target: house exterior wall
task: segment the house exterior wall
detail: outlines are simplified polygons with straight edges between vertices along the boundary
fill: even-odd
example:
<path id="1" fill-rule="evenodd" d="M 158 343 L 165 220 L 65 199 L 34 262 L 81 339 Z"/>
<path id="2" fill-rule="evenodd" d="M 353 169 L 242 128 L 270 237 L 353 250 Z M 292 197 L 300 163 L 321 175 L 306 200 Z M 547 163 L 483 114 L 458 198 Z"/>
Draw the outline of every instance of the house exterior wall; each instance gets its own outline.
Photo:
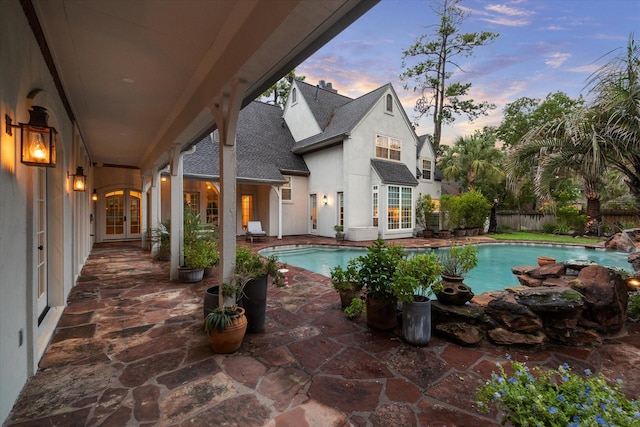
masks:
<path id="1" fill-rule="evenodd" d="M 291 133 L 295 140 L 299 141 L 322 132 L 320 128 L 309 108 L 308 101 L 302 95 L 300 91 L 297 87 L 295 80 L 284 108 L 283 115 Z M 292 102 L 292 95 L 295 88 L 296 92 L 296 102 Z"/>
<path id="2" fill-rule="evenodd" d="M 292 193 L 291 200 L 282 202 L 282 236 L 295 235 L 308 234 L 308 216 L 307 212 L 308 198 L 308 182 L 309 178 L 305 176 L 291 176 L 291 191 Z M 276 192 L 272 189 L 269 193 L 269 228 L 265 230 L 269 236 L 277 236 L 279 220 L 278 207 L 279 200 Z"/>
<path id="3" fill-rule="evenodd" d="M 23 165 L 20 161 L 19 129 L 14 129 L 11 136 L 6 133 L 4 127 L 0 133 L 0 262 L 0 409 L 0 422 L 6 419 L 19 393 L 29 377 L 34 374 L 63 310 L 67 296 L 90 250 L 90 192 L 72 192 L 67 172 L 74 173 L 76 166 L 84 166 L 88 186 L 92 185 L 92 171 L 79 134 L 68 117 L 26 18 L 19 1 L 1 1 L 0 6 L 0 61 L 2 65 L 0 83 L 0 117 L 8 115 L 14 123 L 29 122 L 28 110 L 31 105 L 39 105 L 48 109 L 49 124 L 58 130 L 57 167 L 44 169 L 46 178 L 46 216 L 47 240 L 43 248 L 47 255 L 48 300 L 50 309 L 38 326 L 36 267 L 39 242 L 35 239 L 34 193 L 37 168 Z M 35 89 L 41 89 L 30 100 L 26 97 Z"/>
<path id="4" fill-rule="evenodd" d="M 317 235 L 331 237 L 335 235 L 333 227 L 337 224 L 338 214 L 336 199 L 337 192 L 345 192 L 345 200 L 348 196 L 344 184 L 344 169 L 343 148 L 342 144 L 313 153 L 304 156 L 305 161 L 311 173 L 309 177 L 309 183 L 307 191 L 306 200 L 307 209 L 310 209 L 309 202 L 309 194 L 317 194 L 317 212 L 318 222 Z M 310 223 L 307 219 L 306 224 L 306 233 L 311 233 Z M 322 200 L 325 195 L 327 196 L 327 205 L 323 204 Z M 349 221 L 345 218 L 345 230 L 349 225 Z M 306 217 L 310 217 L 310 213 Z"/>

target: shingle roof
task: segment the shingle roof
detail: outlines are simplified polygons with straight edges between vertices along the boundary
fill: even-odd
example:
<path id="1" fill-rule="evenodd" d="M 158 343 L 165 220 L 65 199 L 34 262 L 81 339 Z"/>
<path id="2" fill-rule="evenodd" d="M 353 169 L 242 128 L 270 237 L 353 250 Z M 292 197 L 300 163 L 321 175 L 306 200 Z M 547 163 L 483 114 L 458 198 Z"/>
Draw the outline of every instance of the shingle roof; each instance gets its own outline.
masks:
<path id="1" fill-rule="evenodd" d="M 384 184 L 397 184 L 402 185 L 417 186 L 418 182 L 405 163 L 400 163 L 377 159 L 371 159 L 371 163 L 374 169 Z"/>
<path id="2" fill-rule="evenodd" d="M 240 111 L 238 122 L 236 142 L 236 157 L 237 171 L 236 176 L 239 181 L 247 181 L 267 183 L 286 183 L 283 174 L 297 174 L 308 175 L 309 171 L 302 157 L 291 152 L 294 140 L 282 117 L 282 109 L 278 106 L 253 101 Z M 184 175 L 219 179 L 218 130 L 213 135 L 209 135 L 196 145 L 195 153 L 185 155 L 184 162 Z"/>
<path id="3" fill-rule="evenodd" d="M 354 100 L 344 103 L 333 110 L 333 114 L 329 115 L 328 121 L 324 127 L 323 132 L 300 141 L 295 144 L 293 148 L 293 153 L 303 153 L 321 147 L 324 143 L 329 142 L 349 133 L 360 121 L 365 114 L 381 96 L 391 85 L 387 84 Z M 318 97 L 317 103 L 320 104 L 325 101 L 329 101 L 330 97 Z M 320 109 L 320 106 L 315 107 Z M 321 127 L 324 126 L 319 123 Z"/>
<path id="4" fill-rule="evenodd" d="M 296 82 L 301 94 L 306 101 L 319 126 L 323 130 L 327 127 L 334 111 L 341 106 L 352 101 L 352 98 L 327 90 L 323 88 L 306 83 L 299 80 Z"/>

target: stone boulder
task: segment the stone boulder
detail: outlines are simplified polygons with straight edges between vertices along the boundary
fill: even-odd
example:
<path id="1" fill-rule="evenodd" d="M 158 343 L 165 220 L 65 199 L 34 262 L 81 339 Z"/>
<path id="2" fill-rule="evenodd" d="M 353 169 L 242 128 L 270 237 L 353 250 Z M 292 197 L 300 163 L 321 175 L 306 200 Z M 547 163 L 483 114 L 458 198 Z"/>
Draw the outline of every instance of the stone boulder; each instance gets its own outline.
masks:
<path id="1" fill-rule="evenodd" d="M 484 334 L 481 328 L 464 322 L 456 322 L 454 323 L 442 323 L 435 326 L 435 331 L 438 335 L 458 344 L 464 346 L 472 346 L 477 344 L 483 340 Z"/>
<path id="2" fill-rule="evenodd" d="M 518 303 L 512 293 L 505 292 L 488 303 L 484 311 L 503 327 L 512 332 L 530 333 L 540 331 L 542 327 L 542 322 L 538 316 L 527 307 Z"/>
<path id="3" fill-rule="evenodd" d="M 543 280 L 541 279 L 534 278 L 530 276 L 525 274 L 522 274 L 517 276 L 517 278 L 519 282 L 522 286 L 529 287 L 538 287 L 543 285 Z"/>
<path id="4" fill-rule="evenodd" d="M 539 345 L 545 342 L 546 338 L 545 334 L 540 331 L 534 334 L 529 334 L 514 332 L 501 328 L 495 328 L 487 332 L 489 340 L 495 344 L 502 345 L 523 345 L 532 346 Z"/>
<path id="5" fill-rule="evenodd" d="M 620 233 L 617 233 L 612 236 L 604 243 L 604 247 L 607 249 L 623 252 L 631 252 L 636 249 L 635 240 L 631 236 L 636 234 L 630 235 L 626 230 Z"/>
<path id="6" fill-rule="evenodd" d="M 591 328 L 603 333 L 610 334 L 616 333 L 622 330 L 626 324 L 627 314 L 628 293 L 625 281 L 617 274 L 605 267 L 594 265 L 581 270 L 576 281 L 572 282 L 572 288 L 584 295 L 585 304 L 580 323 L 583 327 Z"/>
<path id="7" fill-rule="evenodd" d="M 632 266 L 633 270 L 636 272 L 640 271 L 640 251 L 635 251 L 630 253 L 628 257 L 628 261 Z"/>
<path id="8" fill-rule="evenodd" d="M 545 279 L 551 277 L 559 277 L 565 274 L 566 270 L 566 266 L 562 263 L 555 263 L 553 264 L 548 264 L 532 270 L 527 273 L 530 276 L 536 279 Z"/>

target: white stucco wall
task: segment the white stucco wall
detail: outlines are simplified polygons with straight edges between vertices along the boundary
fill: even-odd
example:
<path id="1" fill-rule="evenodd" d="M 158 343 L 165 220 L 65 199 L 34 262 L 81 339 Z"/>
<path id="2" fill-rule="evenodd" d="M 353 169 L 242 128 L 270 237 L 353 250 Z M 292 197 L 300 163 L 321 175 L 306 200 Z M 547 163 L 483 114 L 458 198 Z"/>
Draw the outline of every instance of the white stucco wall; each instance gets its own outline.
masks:
<path id="1" fill-rule="evenodd" d="M 91 170 L 79 136 L 68 117 L 18 0 L 0 1 L 0 115 L 3 119 L 3 127 L 0 137 L 0 324 L 0 420 L 5 420 L 27 379 L 34 373 L 62 312 L 67 296 L 90 249 L 90 194 L 71 191 L 67 172 L 75 172 L 76 166 L 84 166 L 90 186 L 92 182 Z M 34 236 L 35 224 L 33 192 L 37 169 L 20 163 L 20 143 L 17 129 L 11 137 L 4 131 L 4 116 L 8 115 L 14 123 L 28 123 L 30 104 L 44 106 L 49 112 L 49 124 L 58 130 L 57 167 L 46 169 L 47 191 L 46 223 L 48 232 L 46 248 L 49 304 L 51 308 L 39 326 L 36 299 L 35 269 L 38 244 Z M 35 88 L 40 90 L 30 101 L 27 97 Z"/>
<path id="2" fill-rule="evenodd" d="M 308 200 L 308 177 L 304 176 L 291 176 L 291 190 L 292 194 L 291 201 L 282 201 L 282 236 L 307 234 L 309 221 L 307 212 Z M 266 232 L 271 236 L 277 236 L 278 226 L 278 197 L 274 190 L 271 190 L 269 196 L 269 230 Z"/>
<path id="3" fill-rule="evenodd" d="M 291 93 L 284 107 L 283 115 L 286 119 L 286 122 L 295 140 L 299 141 L 322 132 L 320 128 L 309 108 L 307 102 L 307 100 L 302 97 L 300 92 L 297 88 L 297 84 L 295 81 L 290 91 L 297 90 L 297 102 L 293 104 Z"/>
<path id="4" fill-rule="evenodd" d="M 305 155 L 304 158 L 308 168 L 311 172 L 306 199 L 309 207 L 309 194 L 317 194 L 317 207 L 318 225 L 317 234 L 321 236 L 333 237 L 335 234 L 333 227 L 337 224 L 338 214 L 336 199 L 338 192 L 344 192 L 345 201 L 349 198 L 344 183 L 344 172 L 343 149 L 342 144 L 317 152 Z M 345 208 L 345 229 L 350 225 L 346 217 L 346 206 Z M 325 195 L 327 196 L 327 205 L 323 204 L 322 200 Z M 307 221 L 307 232 L 311 232 L 309 225 L 309 221 Z"/>

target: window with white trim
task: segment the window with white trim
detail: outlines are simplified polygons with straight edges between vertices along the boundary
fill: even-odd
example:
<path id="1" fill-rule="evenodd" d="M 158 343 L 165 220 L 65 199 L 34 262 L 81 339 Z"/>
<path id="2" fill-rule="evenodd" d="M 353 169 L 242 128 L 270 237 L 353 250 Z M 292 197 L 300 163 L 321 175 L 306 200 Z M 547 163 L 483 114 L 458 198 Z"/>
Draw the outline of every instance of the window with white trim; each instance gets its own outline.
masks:
<path id="1" fill-rule="evenodd" d="M 391 94 L 387 94 L 386 99 L 386 107 L 385 111 L 388 113 L 393 113 L 393 98 Z"/>
<path id="2" fill-rule="evenodd" d="M 432 160 L 423 158 L 421 164 L 422 162 L 422 170 L 421 168 L 422 179 L 427 180 L 433 180 L 432 176 L 433 164 Z"/>
<path id="3" fill-rule="evenodd" d="M 195 216 L 200 215 L 200 192 L 184 192 L 184 204 Z"/>
<path id="4" fill-rule="evenodd" d="M 411 229 L 413 220 L 412 199 L 413 201 L 412 193 L 413 189 L 411 187 L 389 186 L 388 188 L 387 221 L 387 228 L 390 230 L 402 230 Z"/>
<path id="5" fill-rule="evenodd" d="M 375 185 L 372 188 L 372 220 L 373 226 L 378 226 L 379 210 L 379 194 L 378 187 L 379 186 Z"/>
<path id="6" fill-rule="evenodd" d="M 378 158 L 391 160 L 400 161 L 401 157 L 401 141 L 397 139 L 381 135 L 376 135 L 376 149 L 375 156 Z"/>
<path id="7" fill-rule="evenodd" d="M 292 182 L 293 180 L 291 176 L 285 176 L 285 179 L 288 181 L 281 186 L 282 196 L 282 200 L 285 201 L 291 201 L 292 199 Z"/>

